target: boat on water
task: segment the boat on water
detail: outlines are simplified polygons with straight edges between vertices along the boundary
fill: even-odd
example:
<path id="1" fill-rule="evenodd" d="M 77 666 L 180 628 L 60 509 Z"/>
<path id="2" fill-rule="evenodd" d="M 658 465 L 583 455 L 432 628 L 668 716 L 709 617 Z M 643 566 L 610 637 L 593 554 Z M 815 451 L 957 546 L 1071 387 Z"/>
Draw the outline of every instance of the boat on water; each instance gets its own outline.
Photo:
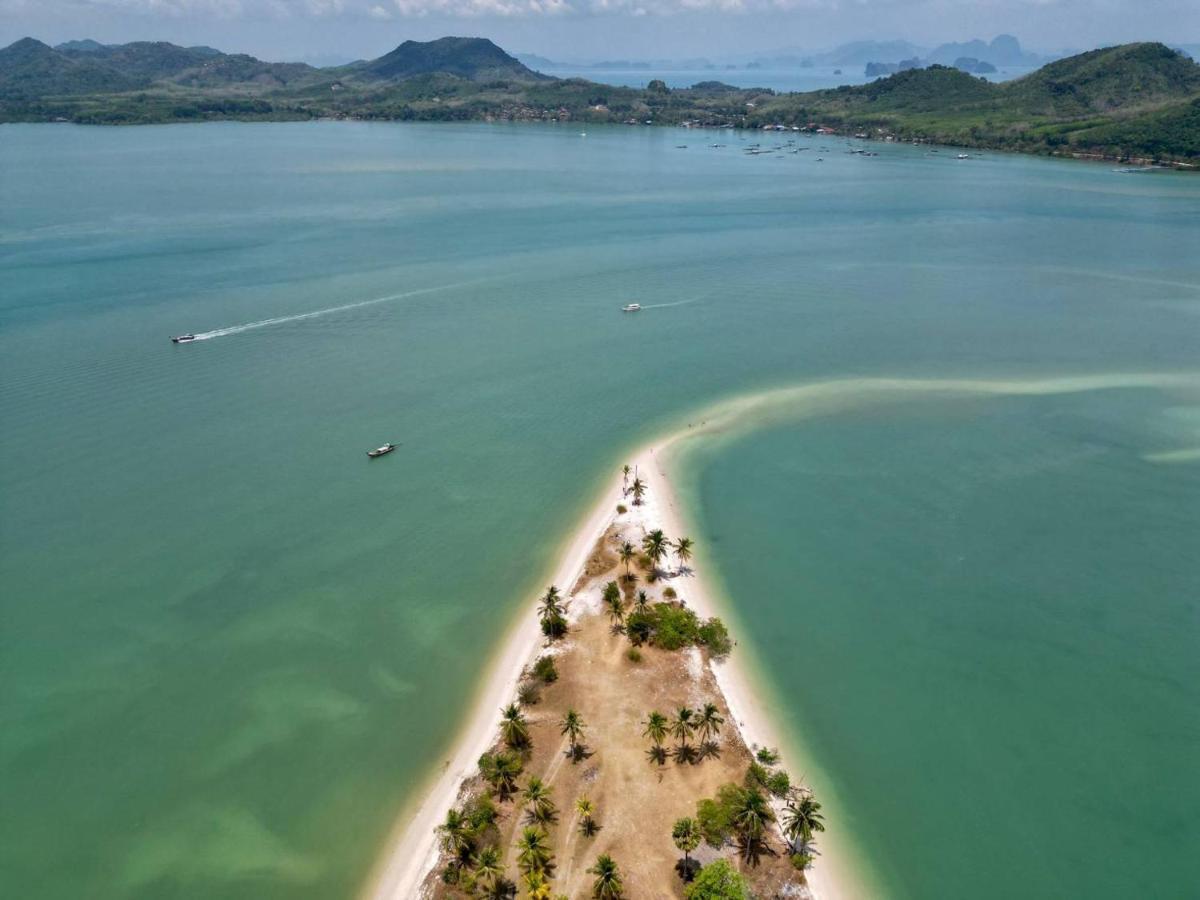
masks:
<path id="1" fill-rule="evenodd" d="M 171 341 L 176 344 L 189 343 L 196 340 L 196 336 L 193 334 L 182 334 L 184 335 L 172 336 Z"/>
<path id="2" fill-rule="evenodd" d="M 636 312 L 642 309 L 641 305 L 638 303 L 631 303 L 622 307 L 622 312 Z"/>
<path id="3" fill-rule="evenodd" d="M 387 454 L 393 451 L 397 448 L 397 444 L 389 443 L 375 449 L 367 451 L 368 458 L 377 458 Z"/>
<path id="4" fill-rule="evenodd" d="M 957 159 L 962 160 L 970 159 L 969 154 L 963 153 L 959 153 L 956 157 Z"/>

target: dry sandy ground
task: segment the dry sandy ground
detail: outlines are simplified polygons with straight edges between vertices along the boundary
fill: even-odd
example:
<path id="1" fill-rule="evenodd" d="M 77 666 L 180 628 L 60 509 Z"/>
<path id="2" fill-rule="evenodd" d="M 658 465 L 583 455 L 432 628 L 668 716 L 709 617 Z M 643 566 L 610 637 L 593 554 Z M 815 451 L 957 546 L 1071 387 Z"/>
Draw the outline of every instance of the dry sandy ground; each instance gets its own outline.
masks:
<path id="1" fill-rule="evenodd" d="M 590 896 L 593 878 L 586 871 L 601 853 L 610 853 L 622 870 L 627 898 L 683 897 L 683 883 L 674 868 L 681 855 L 671 840 L 672 825 L 678 818 L 695 815 L 697 800 L 713 796 L 725 782 L 742 783 L 752 757 L 739 736 L 704 653 L 695 648 L 672 652 L 642 646 L 640 663 L 628 660 L 629 638 L 612 630 L 608 614 L 601 612 L 600 594 L 604 583 L 619 576 L 614 549 L 624 538 L 640 546 L 643 526 L 622 516 L 605 534 L 575 587 L 569 612 L 572 622 L 570 634 L 548 650 L 555 655 L 559 679 L 542 688 L 539 702 L 526 708 L 533 748 L 520 782 L 523 787 L 531 775 L 540 776 L 549 786 L 560 816 L 548 835 L 555 859 L 554 893 L 574 898 Z M 719 755 L 694 763 L 656 765 L 646 754 L 651 742 L 641 736 L 648 711 L 657 710 L 669 715 L 680 706 L 697 707 L 715 702 L 726 721 L 719 738 Z M 778 856 L 764 855 L 757 866 L 740 865 L 760 898 L 801 896 L 797 875 L 788 862 L 777 833 L 769 844 Z M 514 843 L 525 821 L 518 797 L 502 805 L 501 834 L 509 877 L 518 880 Z M 579 711 L 586 724 L 587 757 L 575 763 L 559 724 L 568 707 Z M 582 836 L 574 804 L 584 794 L 594 802 L 599 831 L 591 837 Z M 436 897 L 458 897 L 463 895 L 440 884 L 440 862 L 425 884 Z M 695 856 L 704 862 L 721 855 L 736 860 L 736 849 L 728 847 L 718 853 L 701 845 Z M 656 600 L 673 579 L 637 584 Z M 476 778 L 464 786 L 467 795 L 485 788 Z"/>

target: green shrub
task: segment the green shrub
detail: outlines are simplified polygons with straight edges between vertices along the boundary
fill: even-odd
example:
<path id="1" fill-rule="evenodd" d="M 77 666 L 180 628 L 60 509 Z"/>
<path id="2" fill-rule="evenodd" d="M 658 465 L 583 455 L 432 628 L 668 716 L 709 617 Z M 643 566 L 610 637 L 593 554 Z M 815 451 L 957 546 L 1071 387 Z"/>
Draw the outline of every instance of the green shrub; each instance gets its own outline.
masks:
<path id="1" fill-rule="evenodd" d="M 734 811 L 745 793 L 744 789 L 735 784 L 729 783 L 719 788 L 715 798 L 698 801 L 696 820 L 704 840 L 712 847 L 720 848 L 729 840 L 733 832 L 733 823 Z"/>
<path id="2" fill-rule="evenodd" d="M 677 650 L 697 642 L 699 624 L 695 613 L 689 609 L 665 603 L 654 604 L 652 615 L 656 618 L 652 641 L 655 645 L 667 650 Z"/>
<path id="3" fill-rule="evenodd" d="M 567 623 L 565 618 L 561 614 L 543 617 L 541 621 L 541 627 L 544 634 L 551 639 L 559 638 L 566 634 L 567 630 Z"/>
<path id="4" fill-rule="evenodd" d="M 814 858 L 809 854 L 800 852 L 791 855 L 789 858 L 793 867 L 799 871 L 803 872 L 810 868 Z"/>
<path id="5" fill-rule="evenodd" d="M 479 831 L 494 824 L 498 814 L 497 807 L 489 795 L 481 795 L 473 800 L 467 807 L 465 813 L 474 830 Z"/>
<path id="6" fill-rule="evenodd" d="M 753 786 L 766 787 L 771 773 L 766 767 L 756 762 L 751 762 L 746 775 L 745 783 L 749 786 Z"/>
<path id="7" fill-rule="evenodd" d="M 692 883 L 685 888 L 685 897 L 689 900 L 751 900 L 751 895 L 744 879 L 731 865 L 728 860 L 719 859 L 703 867 Z"/>
<path id="8" fill-rule="evenodd" d="M 538 658 L 535 663 L 533 668 L 534 676 L 547 684 L 555 682 L 558 678 L 558 674 L 553 656 L 543 655 Z"/>
<path id="9" fill-rule="evenodd" d="M 777 751 L 763 747 L 758 750 L 756 756 L 757 760 L 761 763 L 768 766 L 772 766 L 777 763 L 779 759 L 779 755 Z"/>
<path id="10" fill-rule="evenodd" d="M 677 593 L 673 587 L 669 586 L 663 590 L 663 597 L 669 600 L 673 600 L 677 598 Z"/>
<path id="11" fill-rule="evenodd" d="M 639 649 L 635 646 L 628 648 L 626 656 L 629 661 L 636 664 L 641 662 L 643 657 Z"/>
<path id="12" fill-rule="evenodd" d="M 732 643 L 727 628 L 719 618 L 713 616 L 698 627 L 697 642 L 707 647 L 712 656 L 721 657 L 728 655 L 732 648 Z"/>
<path id="13" fill-rule="evenodd" d="M 781 769 L 772 773 L 767 780 L 765 786 L 769 792 L 777 797 L 785 797 L 788 793 L 791 787 L 790 778 L 787 772 Z"/>
<path id="14" fill-rule="evenodd" d="M 527 680 L 519 684 L 517 692 L 517 698 L 519 703 L 523 706 L 527 706 L 536 705 L 540 697 L 540 693 L 538 685 L 535 681 Z"/>
<path id="15" fill-rule="evenodd" d="M 618 504 L 616 509 L 618 514 L 623 514 L 627 512 L 627 507 L 623 504 Z"/>

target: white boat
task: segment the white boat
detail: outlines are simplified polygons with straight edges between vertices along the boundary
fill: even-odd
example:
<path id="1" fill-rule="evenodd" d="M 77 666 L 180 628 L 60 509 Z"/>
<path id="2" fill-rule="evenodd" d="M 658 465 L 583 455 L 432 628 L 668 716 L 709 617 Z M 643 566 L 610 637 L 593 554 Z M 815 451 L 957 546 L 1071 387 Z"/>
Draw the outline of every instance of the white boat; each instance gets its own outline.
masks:
<path id="1" fill-rule="evenodd" d="M 194 334 L 185 334 L 183 335 L 173 336 L 171 339 L 172 342 L 178 344 L 194 342 L 196 338 Z"/>
<path id="2" fill-rule="evenodd" d="M 969 154 L 960 153 L 955 157 L 960 160 L 970 159 Z"/>
<path id="3" fill-rule="evenodd" d="M 385 455 L 395 450 L 397 445 L 393 443 L 388 443 L 373 450 L 366 451 L 369 458 L 376 458 Z"/>
<path id="4" fill-rule="evenodd" d="M 642 308 L 639 303 L 630 303 L 621 308 L 623 312 L 636 312 L 641 310 Z"/>

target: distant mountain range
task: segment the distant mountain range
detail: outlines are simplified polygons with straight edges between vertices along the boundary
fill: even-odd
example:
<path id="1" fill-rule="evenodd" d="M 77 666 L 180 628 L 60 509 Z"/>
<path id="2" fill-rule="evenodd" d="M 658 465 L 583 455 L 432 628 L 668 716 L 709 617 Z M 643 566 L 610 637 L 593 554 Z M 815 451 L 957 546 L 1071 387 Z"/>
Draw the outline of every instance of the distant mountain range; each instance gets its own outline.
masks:
<path id="1" fill-rule="evenodd" d="M 929 141 L 1045 153 L 1159 160 L 1200 166 L 1200 64 L 1159 43 L 1139 43 L 1091 51 L 1055 61 L 1022 78 L 995 84 L 942 64 L 910 68 L 867 85 L 793 94 L 735 88 L 710 79 L 689 89 L 671 90 L 658 80 L 643 89 L 616 87 L 576 78 L 560 79 L 541 74 L 486 39 L 450 37 L 428 42 L 407 41 L 381 58 L 320 69 L 301 63 L 273 63 L 203 47 L 182 47 L 158 41 L 106 46 L 87 39 L 52 47 L 28 37 L 0 50 L 0 121 L 64 121 L 101 124 L 133 124 L 224 119 L 285 120 L 332 118 L 399 120 L 494 119 L 709 125 L 739 128 L 814 128 L 895 140 Z M 1000 37 L 985 45 L 947 45 L 946 53 L 986 52 L 1004 60 L 1025 59 L 1017 41 Z M 855 53 L 879 49 L 856 46 Z"/>

